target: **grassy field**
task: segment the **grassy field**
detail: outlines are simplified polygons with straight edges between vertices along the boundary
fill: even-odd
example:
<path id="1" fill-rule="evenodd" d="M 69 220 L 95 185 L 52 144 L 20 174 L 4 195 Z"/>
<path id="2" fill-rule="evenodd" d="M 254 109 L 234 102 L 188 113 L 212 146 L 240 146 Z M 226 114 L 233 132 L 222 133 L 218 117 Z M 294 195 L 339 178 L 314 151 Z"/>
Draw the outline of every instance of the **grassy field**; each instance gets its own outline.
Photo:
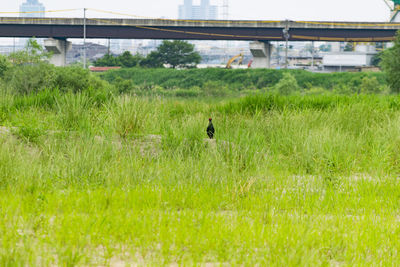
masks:
<path id="1" fill-rule="evenodd" d="M 257 264 L 282 266 L 315 265 L 399 265 L 400 197 L 400 98 L 396 96 L 283 96 L 264 94 L 220 101 L 209 99 L 191 100 L 180 98 L 140 98 L 133 96 L 117 96 L 88 93 L 59 93 L 46 90 L 34 95 L 17 96 L 2 92 L 0 98 L 0 266 L 59 266 L 190 265 L 219 266 L 224 264 L 249 266 Z M 211 115 L 216 129 L 216 142 L 205 141 L 207 122 Z"/>

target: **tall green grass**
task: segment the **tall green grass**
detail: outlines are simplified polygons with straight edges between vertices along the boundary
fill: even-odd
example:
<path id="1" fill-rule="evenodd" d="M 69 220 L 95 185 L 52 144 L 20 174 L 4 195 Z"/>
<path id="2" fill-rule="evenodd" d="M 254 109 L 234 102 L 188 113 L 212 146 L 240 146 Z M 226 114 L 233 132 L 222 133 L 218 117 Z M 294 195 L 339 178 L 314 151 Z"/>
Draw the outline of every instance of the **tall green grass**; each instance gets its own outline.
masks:
<path id="1" fill-rule="evenodd" d="M 10 131 L 1 130 L 0 138 L 0 266 L 53 265 L 67 266 L 96 265 L 222 265 L 397 265 L 399 245 L 396 235 L 398 228 L 400 125 L 399 97 L 395 96 L 283 96 L 268 94 L 220 101 L 152 98 L 129 96 L 100 97 L 92 93 L 61 93 L 44 91 L 39 94 L 21 96 L 2 93 L 0 99 L 1 125 Z M 216 129 L 216 142 L 205 141 L 207 122 L 211 115 Z"/>

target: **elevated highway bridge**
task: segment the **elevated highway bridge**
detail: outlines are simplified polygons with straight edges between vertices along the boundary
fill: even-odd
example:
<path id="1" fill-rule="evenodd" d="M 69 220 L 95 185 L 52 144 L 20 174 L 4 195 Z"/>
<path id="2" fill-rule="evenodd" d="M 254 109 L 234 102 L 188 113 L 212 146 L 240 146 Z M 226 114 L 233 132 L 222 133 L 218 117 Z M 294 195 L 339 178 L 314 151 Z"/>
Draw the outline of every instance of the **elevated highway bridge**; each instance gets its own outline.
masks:
<path id="1" fill-rule="evenodd" d="M 358 42 L 365 41 L 383 42 L 392 41 L 396 31 L 400 29 L 400 23 L 364 22 L 339 22 L 305 21 L 256 21 L 234 20 L 225 21 L 215 20 L 202 20 L 198 21 L 186 20 L 154 19 L 121 19 L 99 18 L 87 18 L 86 23 L 86 38 L 145 39 L 174 39 L 197 40 L 215 40 L 280 41 L 285 40 L 283 29 L 288 29 L 289 41 L 354 41 Z M 58 38 L 62 39 L 73 38 L 83 38 L 83 33 L 84 18 L 32 18 L 10 17 L 0 17 L 0 37 L 21 37 Z"/>
<path id="2" fill-rule="evenodd" d="M 42 18 L 0 17 L 0 37 L 24 37 L 53 38 L 44 43 L 47 48 L 59 56 L 59 61 L 54 64 L 61 65 L 65 64 L 65 54 L 69 47 L 68 38 L 83 38 L 86 29 L 85 38 L 108 39 L 170 39 L 193 40 L 239 40 L 256 42 L 251 49 L 254 57 L 263 61 L 261 64 L 268 66 L 271 50 L 269 41 L 343 41 L 366 42 L 389 42 L 393 40 L 397 31 L 400 27 L 400 23 L 364 22 L 337 22 L 315 21 L 257 21 L 235 20 L 224 21 L 216 20 L 197 20 L 143 19 L 86 18 Z"/>

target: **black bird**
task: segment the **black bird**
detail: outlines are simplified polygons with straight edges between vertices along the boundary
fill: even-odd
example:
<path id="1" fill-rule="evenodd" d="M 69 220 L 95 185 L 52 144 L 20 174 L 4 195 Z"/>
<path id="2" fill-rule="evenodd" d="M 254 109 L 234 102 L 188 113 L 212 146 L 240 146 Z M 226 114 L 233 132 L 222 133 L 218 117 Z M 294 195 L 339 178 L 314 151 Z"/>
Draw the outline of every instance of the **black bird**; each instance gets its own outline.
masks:
<path id="1" fill-rule="evenodd" d="M 215 131 L 214 127 L 212 123 L 212 118 L 209 118 L 209 124 L 206 131 L 207 131 L 207 134 L 210 139 L 213 139 Z"/>

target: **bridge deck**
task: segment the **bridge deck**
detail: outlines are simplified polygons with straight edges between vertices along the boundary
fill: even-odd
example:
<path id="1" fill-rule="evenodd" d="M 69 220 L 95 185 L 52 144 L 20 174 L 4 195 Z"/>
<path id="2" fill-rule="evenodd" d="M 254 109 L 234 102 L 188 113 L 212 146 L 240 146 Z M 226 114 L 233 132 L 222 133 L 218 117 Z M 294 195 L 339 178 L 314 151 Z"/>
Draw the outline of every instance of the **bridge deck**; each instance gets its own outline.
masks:
<path id="1" fill-rule="evenodd" d="M 87 23 L 87 38 L 146 39 L 176 39 L 199 40 L 254 40 L 269 41 L 274 40 L 279 41 L 284 40 L 283 29 L 288 28 L 291 41 L 317 40 L 326 41 L 392 41 L 396 32 L 400 27 L 400 23 L 364 22 L 332 22 L 310 21 L 241 21 L 237 20 L 223 21 L 211 21 L 203 20 L 199 21 L 158 19 L 124 19 L 102 18 L 88 18 Z M 49 37 L 58 38 L 83 38 L 83 18 L 32 18 L 0 17 L 0 37 L 40 37 L 45 38 Z"/>

